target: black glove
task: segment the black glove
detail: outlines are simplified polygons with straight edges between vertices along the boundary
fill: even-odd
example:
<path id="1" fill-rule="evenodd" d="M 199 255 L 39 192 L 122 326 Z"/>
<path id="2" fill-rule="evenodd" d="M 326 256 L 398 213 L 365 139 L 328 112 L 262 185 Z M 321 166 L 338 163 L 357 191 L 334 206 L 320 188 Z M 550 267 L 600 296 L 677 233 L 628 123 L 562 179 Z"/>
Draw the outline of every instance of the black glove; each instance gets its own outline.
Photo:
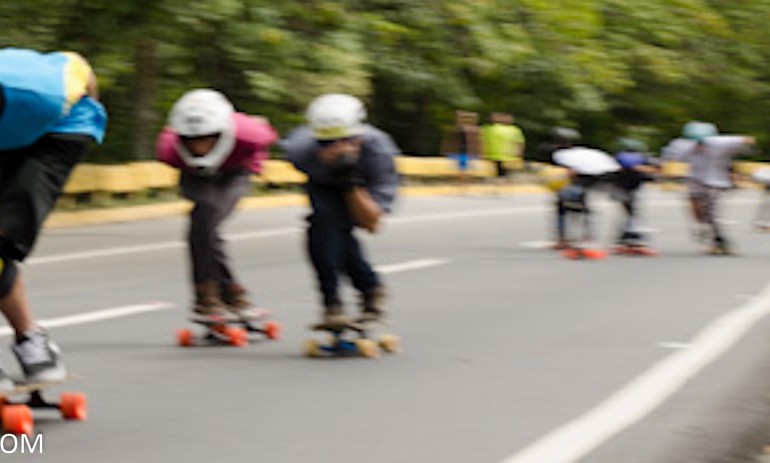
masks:
<path id="1" fill-rule="evenodd" d="M 342 154 L 336 158 L 330 166 L 332 184 L 343 191 L 349 191 L 358 186 L 364 186 L 365 182 L 361 173 L 358 161 L 358 157 L 352 154 Z"/>

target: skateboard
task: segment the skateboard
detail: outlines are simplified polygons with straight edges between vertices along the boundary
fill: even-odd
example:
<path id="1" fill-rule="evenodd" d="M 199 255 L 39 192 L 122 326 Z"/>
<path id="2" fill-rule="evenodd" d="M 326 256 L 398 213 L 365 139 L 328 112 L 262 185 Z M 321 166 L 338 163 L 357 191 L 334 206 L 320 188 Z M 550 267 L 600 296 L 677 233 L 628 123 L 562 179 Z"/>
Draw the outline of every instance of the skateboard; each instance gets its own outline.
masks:
<path id="1" fill-rule="evenodd" d="M 604 260 L 607 256 L 607 251 L 598 248 L 569 245 L 559 251 L 562 256 L 572 260 Z"/>
<path id="2" fill-rule="evenodd" d="M 371 331 L 378 322 L 364 322 L 356 321 L 340 325 L 315 324 L 309 328 L 313 331 L 327 332 L 331 335 L 328 342 L 324 343 L 314 339 L 307 339 L 304 344 L 304 354 L 309 357 L 334 356 L 359 356 L 367 358 L 379 358 L 381 351 L 388 353 L 396 353 L 400 351 L 400 341 L 397 336 L 390 334 L 381 334 L 375 338 L 371 336 Z"/>
<path id="3" fill-rule="evenodd" d="M 32 435 L 34 431 L 34 419 L 33 410 L 58 410 L 65 420 L 84 421 L 87 417 L 87 403 L 86 396 L 79 392 L 66 392 L 61 394 L 58 402 L 50 401 L 44 397 L 43 392 L 47 389 L 76 379 L 76 376 L 69 376 L 62 380 L 46 382 L 26 382 L 22 380 L 14 380 L 15 386 L 12 390 L 0 393 L 0 416 L 3 431 L 7 433 Z M 21 395 L 21 399 L 14 400 L 14 398 Z"/>
<path id="4" fill-rule="evenodd" d="M 626 243 L 624 244 L 619 244 L 615 245 L 612 249 L 613 254 L 619 255 L 634 256 L 657 256 L 658 252 L 655 250 L 644 245 L 636 244 L 630 244 Z"/>
<path id="5" fill-rule="evenodd" d="M 709 255 L 720 256 L 734 256 L 735 254 L 733 250 L 729 247 L 721 245 L 713 245 L 705 248 L 705 252 Z"/>
<path id="6" fill-rule="evenodd" d="M 255 340 L 250 333 L 258 333 L 272 340 L 280 339 L 282 335 L 282 325 L 274 320 L 266 320 L 271 317 L 271 312 L 267 310 L 258 310 L 251 316 L 232 319 L 219 317 L 201 318 L 190 318 L 190 322 L 204 326 L 205 332 L 201 335 L 197 334 L 190 329 L 181 329 L 176 332 L 177 343 L 181 346 L 186 347 L 212 345 L 228 345 L 240 347 L 245 347 Z"/>

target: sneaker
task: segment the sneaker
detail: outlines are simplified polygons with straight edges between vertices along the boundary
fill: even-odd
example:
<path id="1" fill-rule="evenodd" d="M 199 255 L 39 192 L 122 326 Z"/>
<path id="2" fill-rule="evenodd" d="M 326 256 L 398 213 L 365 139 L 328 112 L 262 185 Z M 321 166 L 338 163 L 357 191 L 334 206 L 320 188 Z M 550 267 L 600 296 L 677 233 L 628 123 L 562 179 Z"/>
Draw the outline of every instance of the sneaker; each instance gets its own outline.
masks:
<path id="1" fill-rule="evenodd" d="M 26 381 L 31 382 L 45 382 L 60 381 L 65 379 L 67 375 L 66 369 L 63 364 L 60 358 L 60 350 L 56 344 L 49 339 L 46 332 L 39 330 L 26 335 L 11 347 L 22 368 Z"/>
<path id="2" fill-rule="evenodd" d="M 4 370 L 0 367 L 0 393 L 12 391 L 15 387 L 15 384 L 11 377 L 7 375 Z"/>
<path id="3" fill-rule="evenodd" d="M 358 319 L 361 322 L 373 322 L 378 321 L 384 318 L 386 314 L 384 308 L 384 304 L 386 297 L 386 292 L 384 287 L 380 286 L 376 286 L 361 295 L 361 301 L 362 311 Z"/>
<path id="4" fill-rule="evenodd" d="M 229 310 L 220 297 L 220 292 L 218 286 L 213 282 L 209 282 L 196 285 L 195 292 L 195 298 L 192 310 L 194 319 L 206 319 L 204 320 L 217 319 L 230 320 L 234 318 L 233 314 Z"/>

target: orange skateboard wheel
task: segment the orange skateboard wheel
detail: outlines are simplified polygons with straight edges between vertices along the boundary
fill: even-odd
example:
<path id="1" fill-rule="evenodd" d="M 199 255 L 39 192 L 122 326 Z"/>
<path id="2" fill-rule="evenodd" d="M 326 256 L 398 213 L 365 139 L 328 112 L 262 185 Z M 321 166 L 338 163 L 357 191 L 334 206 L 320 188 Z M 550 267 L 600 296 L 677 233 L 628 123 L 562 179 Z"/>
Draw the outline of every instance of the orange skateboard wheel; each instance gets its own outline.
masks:
<path id="1" fill-rule="evenodd" d="M 586 258 L 594 260 L 599 260 L 603 259 L 607 257 L 607 253 L 603 250 L 599 249 L 585 249 L 583 252 Z"/>
<path id="2" fill-rule="evenodd" d="M 60 397 L 60 410 L 63 418 L 70 420 L 83 421 L 87 419 L 87 403 L 86 396 L 81 393 L 62 393 Z"/>
<path id="3" fill-rule="evenodd" d="M 188 329 L 181 329 L 176 332 L 176 336 L 178 344 L 179 345 L 184 347 L 188 347 L 194 345 L 194 337 L 192 331 Z"/>
<path id="4" fill-rule="evenodd" d="M 9 405 L 2 408 L 2 422 L 4 431 L 8 433 L 32 435 L 34 430 L 34 423 L 31 409 L 25 405 Z"/>
<path id="5" fill-rule="evenodd" d="M 241 347 L 246 347 L 249 343 L 248 334 L 246 330 L 238 328 L 229 327 L 225 329 L 223 334 L 226 336 L 230 344 L 234 346 Z"/>
<path id="6" fill-rule="evenodd" d="M 282 328 L 281 324 L 275 321 L 268 321 L 264 323 L 264 330 L 267 338 L 275 340 L 280 339 L 282 335 Z"/>

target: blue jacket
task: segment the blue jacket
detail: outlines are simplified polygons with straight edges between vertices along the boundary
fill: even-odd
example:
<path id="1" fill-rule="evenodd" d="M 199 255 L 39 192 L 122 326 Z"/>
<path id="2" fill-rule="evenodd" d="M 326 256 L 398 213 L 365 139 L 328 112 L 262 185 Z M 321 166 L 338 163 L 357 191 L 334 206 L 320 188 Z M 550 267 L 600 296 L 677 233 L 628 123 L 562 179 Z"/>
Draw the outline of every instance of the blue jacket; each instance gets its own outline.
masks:
<path id="1" fill-rule="evenodd" d="M 60 52 L 42 53 L 25 49 L 5 48 L 0 50 L 0 89 L 3 95 L 3 109 L 0 115 L 0 151 L 16 149 L 31 145 L 44 135 L 51 133 L 81 134 L 89 136 L 99 143 L 103 140 L 107 122 L 106 110 L 99 102 L 86 95 L 87 75 L 83 72 L 85 61 L 73 54 Z"/>

